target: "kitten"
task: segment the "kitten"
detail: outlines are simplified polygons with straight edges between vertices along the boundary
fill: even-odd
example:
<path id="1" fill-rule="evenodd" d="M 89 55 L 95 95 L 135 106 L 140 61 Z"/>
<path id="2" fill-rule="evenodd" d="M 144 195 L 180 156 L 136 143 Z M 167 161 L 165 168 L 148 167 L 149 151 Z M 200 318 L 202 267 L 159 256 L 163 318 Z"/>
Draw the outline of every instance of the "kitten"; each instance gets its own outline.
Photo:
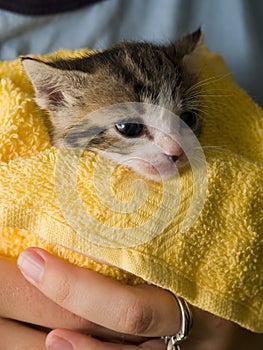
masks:
<path id="1" fill-rule="evenodd" d="M 186 161 L 185 153 L 178 139 L 178 133 L 182 134 L 184 128 L 178 124 L 172 114 L 165 118 L 163 113 L 159 110 L 151 116 L 143 112 L 145 104 L 138 104 L 140 111 L 129 114 L 129 106 L 127 111 L 108 116 L 96 114 L 91 113 L 103 107 L 123 103 L 132 102 L 145 103 L 162 107 L 179 116 L 197 135 L 200 131 L 200 124 L 198 114 L 198 101 L 196 92 L 194 88 L 198 78 L 194 68 L 194 54 L 202 41 L 202 33 L 199 29 L 193 33 L 188 35 L 167 46 L 156 45 L 147 43 L 126 42 L 118 44 L 106 50 L 93 55 L 75 59 L 61 59 L 53 62 L 45 63 L 37 59 L 26 57 L 22 59 L 24 68 L 35 89 L 36 101 L 40 107 L 48 111 L 52 125 L 51 138 L 52 144 L 58 146 L 77 147 L 86 148 L 104 154 L 115 161 L 121 164 L 129 159 L 128 166 L 140 174 L 150 179 L 168 178 L 175 174 L 176 168 L 183 167 Z"/>

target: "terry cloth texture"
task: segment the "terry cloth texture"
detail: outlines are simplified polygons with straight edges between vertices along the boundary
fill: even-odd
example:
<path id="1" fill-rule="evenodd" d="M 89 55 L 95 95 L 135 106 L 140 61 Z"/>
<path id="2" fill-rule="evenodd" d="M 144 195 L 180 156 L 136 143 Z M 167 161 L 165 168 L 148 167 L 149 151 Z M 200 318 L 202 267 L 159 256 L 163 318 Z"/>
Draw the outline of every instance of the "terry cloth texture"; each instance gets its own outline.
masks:
<path id="1" fill-rule="evenodd" d="M 21 66 L 20 60 L 0 63 L 0 123 L 1 127 L 0 174 L 0 254 L 15 258 L 25 247 L 40 246 L 76 265 L 92 269 L 127 283 L 148 282 L 165 288 L 183 297 L 192 304 L 224 318 L 229 319 L 255 332 L 263 332 L 263 251 L 262 247 L 263 217 L 263 112 L 235 82 L 225 65 L 221 57 L 203 48 L 197 56 L 201 74 L 199 86 L 202 100 L 201 108 L 202 126 L 201 143 L 205 152 L 208 180 L 204 206 L 195 221 L 191 223 L 195 211 L 190 211 L 192 202 L 203 198 L 206 184 L 199 166 L 194 170 L 189 168 L 173 179 L 163 183 L 140 181 L 138 175 L 123 167 L 112 168 L 112 163 L 88 151 L 81 153 L 53 148 L 49 142 L 47 115 L 38 109 L 33 100 L 33 91 Z M 79 57 L 88 52 L 84 50 L 73 52 L 63 50 L 41 59 L 50 60 L 63 57 Z M 180 196 L 178 203 L 173 201 L 179 190 Z M 124 207 L 117 207 L 115 203 L 123 203 Z M 194 187 L 196 180 L 200 186 Z"/>

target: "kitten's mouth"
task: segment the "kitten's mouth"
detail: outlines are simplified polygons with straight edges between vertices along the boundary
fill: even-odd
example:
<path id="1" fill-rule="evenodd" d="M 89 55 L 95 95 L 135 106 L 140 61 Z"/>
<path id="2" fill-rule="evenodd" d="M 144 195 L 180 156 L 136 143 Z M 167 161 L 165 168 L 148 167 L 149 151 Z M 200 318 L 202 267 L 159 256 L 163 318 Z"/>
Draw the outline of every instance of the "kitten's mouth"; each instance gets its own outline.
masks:
<path id="1" fill-rule="evenodd" d="M 168 180 L 168 179 L 179 175 L 179 170 L 183 168 L 187 165 L 188 161 L 187 162 L 187 158 L 184 154 L 179 157 L 177 156 L 164 156 L 161 160 L 154 162 L 148 162 L 142 159 L 133 159 L 127 162 L 127 166 L 134 170 L 134 171 L 150 180 L 158 181 L 159 182 L 164 180 Z"/>

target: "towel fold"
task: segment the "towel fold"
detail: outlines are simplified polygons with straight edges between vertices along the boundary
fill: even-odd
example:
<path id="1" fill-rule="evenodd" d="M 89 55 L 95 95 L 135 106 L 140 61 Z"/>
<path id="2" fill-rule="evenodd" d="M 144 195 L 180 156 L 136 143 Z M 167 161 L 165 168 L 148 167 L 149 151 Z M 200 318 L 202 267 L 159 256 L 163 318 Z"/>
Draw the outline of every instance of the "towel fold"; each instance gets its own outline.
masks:
<path id="1" fill-rule="evenodd" d="M 203 48 L 197 56 L 201 74 L 199 85 L 202 102 L 201 106 L 202 130 L 200 141 L 206 156 L 206 168 L 187 169 L 178 176 L 163 183 L 152 182 L 141 178 L 129 169 L 119 166 L 89 151 L 78 152 L 50 147 L 47 115 L 37 107 L 33 100 L 33 90 L 25 75 L 19 60 L 0 63 L 0 217 L 0 254 L 16 258 L 25 247 L 40 246 L 76 265 L 92 269 L 126 283 L 151 283 L 176 293 L 198 307 L 235 322 L 255 332 L 263 332 L 263 253 L 262 244 L 263 220 L 263 112 L 235 82 L 225 65 L 221 57 Z M 63 57 L 79 57 L 92 51 L 83 50 L 73 51 L 61 50 L 53 54 L 40 57 L 45 60 L 52 60 Z M 198 200 L 202 204 L 199 209 Z"/>

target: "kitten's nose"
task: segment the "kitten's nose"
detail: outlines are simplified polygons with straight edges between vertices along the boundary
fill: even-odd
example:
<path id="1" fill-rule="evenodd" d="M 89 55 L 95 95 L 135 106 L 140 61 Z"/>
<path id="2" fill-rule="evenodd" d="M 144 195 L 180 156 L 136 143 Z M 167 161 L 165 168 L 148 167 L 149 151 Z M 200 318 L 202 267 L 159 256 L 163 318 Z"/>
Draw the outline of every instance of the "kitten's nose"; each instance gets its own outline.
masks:
<path id="1" fill-rule="evenodd" d="M 163 154 L 165 154 L 171 162 L 175 162 L 179 159 L 178 158 L 182 156 L 184 152 L 182 148 L 173 138 L 168 135 L 160 135 L 162 136 L 158 138 L 156 143 L 161 149 Z"/>
<path id="2" fill-rule="evenodd" d="M 173 156 L 168 156 L 168 158 L 170 161 L 175 163 L 179 158 L 179 156 L 175 155 L 171 155 Z"/>

